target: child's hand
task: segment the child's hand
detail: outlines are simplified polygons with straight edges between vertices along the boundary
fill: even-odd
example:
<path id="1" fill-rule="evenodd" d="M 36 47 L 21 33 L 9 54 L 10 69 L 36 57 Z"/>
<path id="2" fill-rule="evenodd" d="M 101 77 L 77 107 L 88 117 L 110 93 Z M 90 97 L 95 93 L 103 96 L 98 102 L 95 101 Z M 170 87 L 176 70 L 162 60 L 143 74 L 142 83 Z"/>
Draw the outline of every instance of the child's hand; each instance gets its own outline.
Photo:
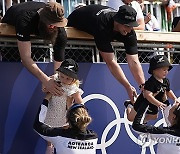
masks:
<path id="1" fill-rule="evenodd" d="M 167 105 L 163 103 L 159 103 L 158 106 L 160 109 L 164 110 L 167 106 Z"/>
<path id="2" fill-rule="evenodd" d="M 49 101 L 52 96 L 52 94 L 48 92 L 45 97 L 45 99 Z"/>

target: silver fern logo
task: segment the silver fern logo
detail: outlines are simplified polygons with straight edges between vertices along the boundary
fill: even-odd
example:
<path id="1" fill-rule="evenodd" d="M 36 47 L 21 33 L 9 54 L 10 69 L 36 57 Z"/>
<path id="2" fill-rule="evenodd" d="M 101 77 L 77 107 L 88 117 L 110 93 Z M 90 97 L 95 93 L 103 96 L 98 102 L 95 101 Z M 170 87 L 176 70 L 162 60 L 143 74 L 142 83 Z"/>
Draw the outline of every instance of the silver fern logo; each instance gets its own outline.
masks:
<path id="1" fill-rule="evenodd" d="M 65 68 L 72 71 L 72 68 L 74 68 L 74 66 L 69 66 L 67 67 L 63 67 Z"/>
<path id="2" fill-rule="evenodd" d="M 162 57 L 158 59 L 157 63 L 161 63 L 165 61 L 163 58 L 164 57 Z"/>

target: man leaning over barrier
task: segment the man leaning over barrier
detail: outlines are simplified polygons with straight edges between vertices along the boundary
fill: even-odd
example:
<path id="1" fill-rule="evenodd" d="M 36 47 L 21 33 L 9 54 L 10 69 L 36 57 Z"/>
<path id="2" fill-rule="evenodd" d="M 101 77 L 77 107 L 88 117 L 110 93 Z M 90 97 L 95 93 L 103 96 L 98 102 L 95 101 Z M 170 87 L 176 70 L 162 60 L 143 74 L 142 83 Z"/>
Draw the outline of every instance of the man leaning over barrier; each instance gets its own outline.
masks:
<path id="1" fill-rule="evenodd" d="M 54 95 L 61 95 L 62 93 L 60 89 L 56 83 L 55 83 L 53 78 L 48 77 L 36 64 L 31 57 L 31 47 L 30 34 L 34 34 L 46 40 L 50 40 L 53 45 L 54 55 L 54 69 L 56 70 L 64 59 L 64 53 L 67 40 L 67 36 L 64 28 L 67 24 L 67 20 L 64 16 L 64 8 L 58 3 L 54 2 L 50 2 L 46 4 L 41 2 L 36 2 L 30 1 L 28 2 L 21 3 L 14 5 L 8 9 L 3 18 L 1 23 L 6 23 L 15 26 L 18 47 L 23 65 L 35 76 L 41 81 L 43 85 L 46 89 L 48 91 Z"/>
<path id="2" fill-rule="evenodd" d="M 128 94 L 131 101 L 133 101 L 133 97 L 136 93 L 135 89 L 129 82 L 120 66 L 115 59 L 114 55 L 114 51 L 111 44 L 112 41 L 116 40 L 124 43 L 124 45 L 126 52 L 126 56 L 129 67 L 138 85 L 142 85 L 145 82 L 144 75 L 141 65 L 138 58 L 137 44 L 137 40 L 135 32 L 132 27 L 138 26 L 136 19 L 136 11 L 131 7 L 127 5 L 124 5 L 120 7 L 118 12 L 115 12 L 115 10 L 109 7 L 100 5 L 88 5 L 75 10 L 69 15 L 68 20 L 68 26 L 71 26 L 88 33 L 94 36 L 94 38 L 97 48 L 98 48 L 103 59 L 106 63 L 109 69 L 113 75 L 126 89 Z"/>

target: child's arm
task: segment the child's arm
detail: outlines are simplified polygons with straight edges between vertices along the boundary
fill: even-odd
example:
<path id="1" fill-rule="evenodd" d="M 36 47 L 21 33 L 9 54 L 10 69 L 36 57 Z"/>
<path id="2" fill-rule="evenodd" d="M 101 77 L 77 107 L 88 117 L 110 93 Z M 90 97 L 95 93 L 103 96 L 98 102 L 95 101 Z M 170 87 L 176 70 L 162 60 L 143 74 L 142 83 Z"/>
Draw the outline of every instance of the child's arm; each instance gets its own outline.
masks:
<path id="1" fill-rule="evenodd" d="M 168 97 L 169 98 L 175 101 L 173 102 L 175 103 L 180 103 L 180 102 L 172 90 L 168 91 L 166 91 L 166 93 Z"/>
<path id="2" fill-rule="evenodd" d="M 46 95 L 44 99 L 48 100 L 49 102 L 50 98 L 51 100 L 52 94 L 48 92 L 47 94 L 46 92 Z"/>
<path id="3" fill-rule="evenodd" d="M 72 106 L 74 99 L 75 98 L 71 97 L 68 96 L 66 101 L 67 109 L 68 109 Z"/>
<path id="4" fill-rule="evenodd" d="M 78 103 L 76 104 L 81 104 L 83 101 L 81 96 L 79 92 L 75 92 L 77 93 L 72 94 L 70 98 L 68 95 L 67 99 L 66 104 L 67 102 L 67 109 L 68 109 L 72 106 L 73 102 Z"/>
<path id="5" fill-rule="evenodd" d="M 80 103 L 84 103 L 83 102 L 80 92 L 77 92 L 72 95 L 72 96 L 74 99 L 75 103 L 82 104 Z"/>
<path id="6" fill-rule="evenodd" d="M 151 103 L 155 105 L 161 109 L 164 109 L 166 106 L 167 105 L 159 101 L 154 97 L 153 93 L 147 90 L 144 90 L 144 97 Z"/>

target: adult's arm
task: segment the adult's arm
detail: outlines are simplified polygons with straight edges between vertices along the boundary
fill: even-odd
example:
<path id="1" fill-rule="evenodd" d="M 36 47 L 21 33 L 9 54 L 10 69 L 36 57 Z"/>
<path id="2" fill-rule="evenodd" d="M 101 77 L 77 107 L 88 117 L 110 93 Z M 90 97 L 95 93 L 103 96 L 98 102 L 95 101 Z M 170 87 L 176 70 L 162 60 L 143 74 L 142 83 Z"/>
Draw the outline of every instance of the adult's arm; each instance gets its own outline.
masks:
<path id="1" fill-rule="evenodd" d="M 113 53 L 101 52 L 100 53 L 103 59 L 106 63 L 110 71 L 115 78 L 125 87 L 131 101 L 134 102 L 134 100 L 133 96 L 134 96 L 136 92 L 134 88 L 134 86 L 133 88 L 127 79 L 123 71 L 120 66 L 117 62 L 114 57 L 114 54 Z"/>
<path id="2" fill-rule="evenodd" d="M 140 25 L 137 27 L 133 27 L 134 30 L 145 30 L 145 25 L 144 18 L 139 18 L 141 19 L 137 19 L 137 23 Z"/>
<path id="3" fill-rule="evenodd" d="M 47 112 L 48 106 L 48 102 L 49 104 L 48 100 L 44 99 L 43 102 L 39 108 L 36 116 L 35 119 L 33 126 L 33 129 L 42 137 L 46 140 L 52 142 L 53 144 L 54 140 L 52 137 L 54 137 L 58 135 L 60 135 L 62 128 L 58 127 L 60 128 L 51 127 L 45 124 L 44 122 Z"/>
<path id="4" fill-rule="evenodd" d="M 138 111 L 133 122 L 132 127 L 135 130 L 140 133 L 150 133 L 150 137 L 153 139 L 162 138 L 160 137 L 166 138 L 164 137 L 169 137 L 169 134 L 171 138 L 177 139 L 177 136 L 180 136 L 179 129 L 175 129 L 171 127 L 160 127 L 162 126 L 157 127 L 152 125 L 148 125 L 142 124 L 143 118 L 145 117 L 144 115 L 146 112 L 147 106 L 148 108 L 148 104 L 147 102 L 143 102 L 138 110 Z M 167 109 L 168 111 L 170 107 L 167 107 Z"/>
<path id="5" fill-rule="evenodd" d="M 167 126 L 169 127 L 171 124 L 168 119 L 169 111 L 171 108 L 171 104 L 168 106 L 164 108 L 166 109 L 162 110 L 162 114 Z"/>
<path id="6" fill-rule="evenodd" d="M 128 65 L 133 76 L 139 86 L 145 83 L 144 73 L 138 57 L 138 56 L 137 39 L 136 34 L 134 30 L 133 30 L 129 33 L 123 38 L 125 50 L 126 50 L 126 57 L 128 64 Z"/>
<path id="7" fill-rule="evenodd" d="M 29 41 L 21 41 L 17 40 L 19 52 L 20 52 L 21 59 L 23 64 L 28 70 L 29 71 L 42 82 L 43 85 L 47 90 L 48 91 L 54 95 L 61 95 L 60 88 L 54 81 L 54 79 L 47 76 L 37 65 L 33 60 L 31 57 L 31 42 Z"/>
<path id="8" fill-rule="evenodd" d="M 134 9 L 135 9 L 137 13 L 136 20 L 137 18 L 137 23 L 140 25 L 138 27 L 134 27 L 134 30 L 145 30 L 145 26 L 144 17 L 141 7 L 139 3 L 135 1 L 133 1 L 133 3 L 132 8 L 134 5 Z"/>
<path id="9" fill-rule="evenodd" d="M 134 78 L 138 84 L 139 85 L 144 84 L 145 82 L 144 73 L 138 57 L 138 54 L 130 55 L 131 54 L 126 54 L 126 58 L 127 58 L 128 65 L 132 74 Z"/>
<path id="10" fill-rule="evenodd" d="M 65 56 L 65 49 L 67 42 L 67 35 L 64 27 L 60 27 L 59 29 L 58 27 L 58 35 L 56 39 L 55 43 L 53 47 L 54 53 L 54 72 L 56 72 L 56 71 L 60 66 L 62 61 L 64 60 Z"/>

